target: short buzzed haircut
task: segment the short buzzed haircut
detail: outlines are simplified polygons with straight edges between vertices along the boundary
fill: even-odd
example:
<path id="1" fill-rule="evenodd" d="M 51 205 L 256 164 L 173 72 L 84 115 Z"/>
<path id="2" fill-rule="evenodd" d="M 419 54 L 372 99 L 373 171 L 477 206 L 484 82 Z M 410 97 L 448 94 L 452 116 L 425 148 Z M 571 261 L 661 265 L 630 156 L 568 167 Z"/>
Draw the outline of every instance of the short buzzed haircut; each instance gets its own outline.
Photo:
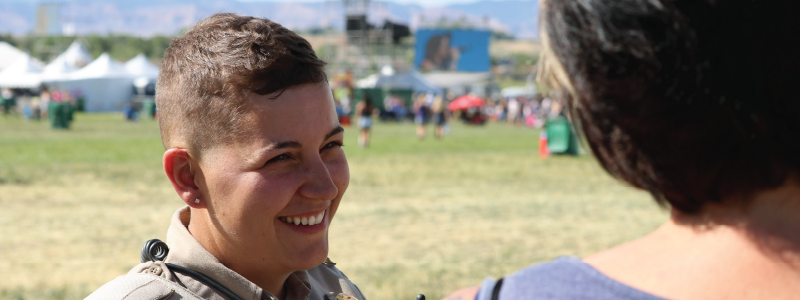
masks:
<path id="1" fill-rule="evenodd" d="M 200 21 L 183 34 L 175 38 L 165 53 L 157 85 L 156 102 L 158 109 L 158 116 L 163 145 L 166 149 L 186 147 L 190 154 L 200 160 L 204 150 L 235 141 L 246 136 L 246 131 L 241 121 L 246 113 L 243 108 L 244 101 L 251 92 L 263 95 L 279 91 L 295 85 L 328 81 L 324 68 L 325 62 L 319 59 L 308 42 L 294 32 L 268 19 L 243 16 L 229 13 L 219 13 Z"/>

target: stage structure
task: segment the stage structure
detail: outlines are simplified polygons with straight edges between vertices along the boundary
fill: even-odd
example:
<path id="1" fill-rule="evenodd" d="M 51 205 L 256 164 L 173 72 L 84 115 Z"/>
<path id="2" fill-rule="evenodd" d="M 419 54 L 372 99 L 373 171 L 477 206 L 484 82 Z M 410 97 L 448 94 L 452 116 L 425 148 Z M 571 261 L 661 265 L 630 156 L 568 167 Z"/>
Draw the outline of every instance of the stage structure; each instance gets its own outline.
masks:
<path id="1" fill-rule="evenodd" d="M 343 63 L 351 66 L 356 78 L 362 77 L 387 65 L 393 66 L 398 56 L 402 55 L 400 48 L 401 38 L 412 35 L 408 26 L 387 20 L 380 27 L 368 22 L 368 13 L 371 6 L 385 5 L 383 3 L 370 0 L 342 0 L 345 12 L 345 23 L 346 45 L 338 57 Z"/>

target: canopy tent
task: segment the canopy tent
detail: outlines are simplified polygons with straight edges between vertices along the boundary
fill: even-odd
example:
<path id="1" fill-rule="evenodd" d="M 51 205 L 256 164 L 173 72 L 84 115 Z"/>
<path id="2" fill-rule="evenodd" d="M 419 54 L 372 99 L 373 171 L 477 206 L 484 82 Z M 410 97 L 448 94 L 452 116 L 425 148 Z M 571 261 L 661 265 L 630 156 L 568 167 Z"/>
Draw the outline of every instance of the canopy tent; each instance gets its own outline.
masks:
<path id="1" fill-rule="evenodd" d="M 442 87 L 451 88 L 453 87 L 470 85 L 478 83 L 483 83 L 492 78 L 492 73 L 476 73 L 454 72 L 439 72 L 437 73 L 428 73 L 424 75 L 427 80 L 432 83 Z"/>
<path id="2" fill-rule="evenodd" d="M 28 54 L 18 49 L 11 45 L 6 42 L 0 41 L 0 72 L 22 58 Z"/>
<path id="3" fill-rule="evenodd" d="M 76 68 L 81 68 L 92 62 L 92 57 L 83 45 L 82 43 L 76 40 L 58 57 L 62 57 L 67 63 Z"/>
<path id="4" fill-rule="evenodd" d="M 127 78 L 131 77 L 125 68 L 123 64 L 115 60 L 107 53 L 103 53 L 96 59 L 81 69 L 73 73 L 71 77 L 73 79 L 82 79 L 105 78 L 122 77 Z"/>
<path id="5" fill-rule="evenodd" d="M 396 74 L 392 72 L 385 72 L 368 76 L 368 77 L 357 82 L 357 87 L 362 88 L 398 89 L 407 89 L 411 90 L 415 93 L 425 93 L 442 94 L 442 89 L 425 78 L 419 72 L 411 70 L 407 72 Z"/>
<path id="6" fill-rule="evenodd" d="M 47 83 L 54 86 L 59 89 L 74 90 L 79 90 L 84 95 L 85 101 L 85 110 L 89 112 L 106 111 L 116 111 L 121 110 L 126 102 L 131 98 L 133 90 L 132 81 L 132 77 L 127 71 L 122 64 L 111 58 L 107 53 L 103 53 L 102 55 L 83 68 L 71 74 L 65 78 L 54 80 L 46 80 Z"/>
<path id="7" fill-rule="evenodd" d="M 41 62 L 24 53 L 21 58 L 0 72 L 0 87 L 13 88 L 38 88 L 41 83 L 40 75 L 42 71 Z"/>
<path id="8" fill-rule="evenodd" d="M 448 93 L 452 93 L 458 95 L 473 93 L 479 96 L 486 97 L 488 96 L 486 87 L 489 86 L 492 77 L 492 73 L 476 73 L 454 72 L 438 72 L 436 73 L 427 73 L 423 76 L 430 82 L 436 85 L 447 89 Z"/>
<path id="9" fill-rule="evenodd" d="M 373 74 L 361 79 L 356 81 L 355 83 L 355 87 L 360 88 L 374 88 L 380 76 L 379 74 Z"/>
<path id="10" fill-rule="evenodd" d="M 58 56 L 56 59 L 46 66 L 44 68 L 42 72 L 42 82 L 52 81 L 65 80 L 69 79 L 70 74 L 77 70 L 74 66 L 70 65 L 66 60 L 64 56 Z"/>
<path id="11" fill-rule="evenodd" d="M 524 86 L 511 86 L 501 89 L 501 96 L 505 98 L 511 98 L 524 96 L 525 97 L 534 97 L 537 93 L 536 87 L 532 85 L 528 85 Z"/>
<path id="12" fill-rule="evenodd" d="M 144 54 L 139 54 L 133 58 L 125 63 L 124 67 L 128 73 L 132 76 L 137 77 L 147 77 L 155 80 L 158 76 L 159 69 L 157 66 L 150 62 Z"/>

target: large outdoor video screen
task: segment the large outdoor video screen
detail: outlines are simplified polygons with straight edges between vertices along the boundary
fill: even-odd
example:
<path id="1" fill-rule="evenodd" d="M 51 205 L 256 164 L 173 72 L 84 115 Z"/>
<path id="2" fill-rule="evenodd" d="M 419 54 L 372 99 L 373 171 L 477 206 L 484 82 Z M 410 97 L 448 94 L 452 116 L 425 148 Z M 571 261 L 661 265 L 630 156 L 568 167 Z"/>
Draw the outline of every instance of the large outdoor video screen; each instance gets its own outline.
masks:
<path id="1" fill-rule="evenodd" d="M 422 71 L 452 71 L 475 72 L 488 72 L 490 67 L 489 48 L 490 32 L 481 30 L 435 29 L 421 29 L 416 32 L 415 59 L 415 66 Z"/>

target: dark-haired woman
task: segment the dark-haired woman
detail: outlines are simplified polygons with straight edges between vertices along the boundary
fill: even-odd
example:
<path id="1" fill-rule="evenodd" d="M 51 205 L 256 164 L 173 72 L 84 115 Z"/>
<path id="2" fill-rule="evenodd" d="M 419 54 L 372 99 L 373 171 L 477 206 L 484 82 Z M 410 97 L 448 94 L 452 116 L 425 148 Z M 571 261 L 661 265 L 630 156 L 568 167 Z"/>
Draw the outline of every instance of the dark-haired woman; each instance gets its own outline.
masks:
<path id="1" fill-rule="evenodd" d="M 609 174 L 633 186 L 650 192 L 657 202 L 671 209 L 671 218 L 657 230 L 640 239 L 584 258 L 564 257 L 524 269 L 501 280 L 486 280 L 482 287 L 462 290 L 453 295 L 488 299 L 800 299 L 800 101 L 794 87 L 800 79 L 800 49 L 797 38 L 800 27 L 800 1 L 694 0 L 585 0 L 543 0 L 541 37 L 544 48 L 539 77 L 566 103 L 596 158 Z"/>

